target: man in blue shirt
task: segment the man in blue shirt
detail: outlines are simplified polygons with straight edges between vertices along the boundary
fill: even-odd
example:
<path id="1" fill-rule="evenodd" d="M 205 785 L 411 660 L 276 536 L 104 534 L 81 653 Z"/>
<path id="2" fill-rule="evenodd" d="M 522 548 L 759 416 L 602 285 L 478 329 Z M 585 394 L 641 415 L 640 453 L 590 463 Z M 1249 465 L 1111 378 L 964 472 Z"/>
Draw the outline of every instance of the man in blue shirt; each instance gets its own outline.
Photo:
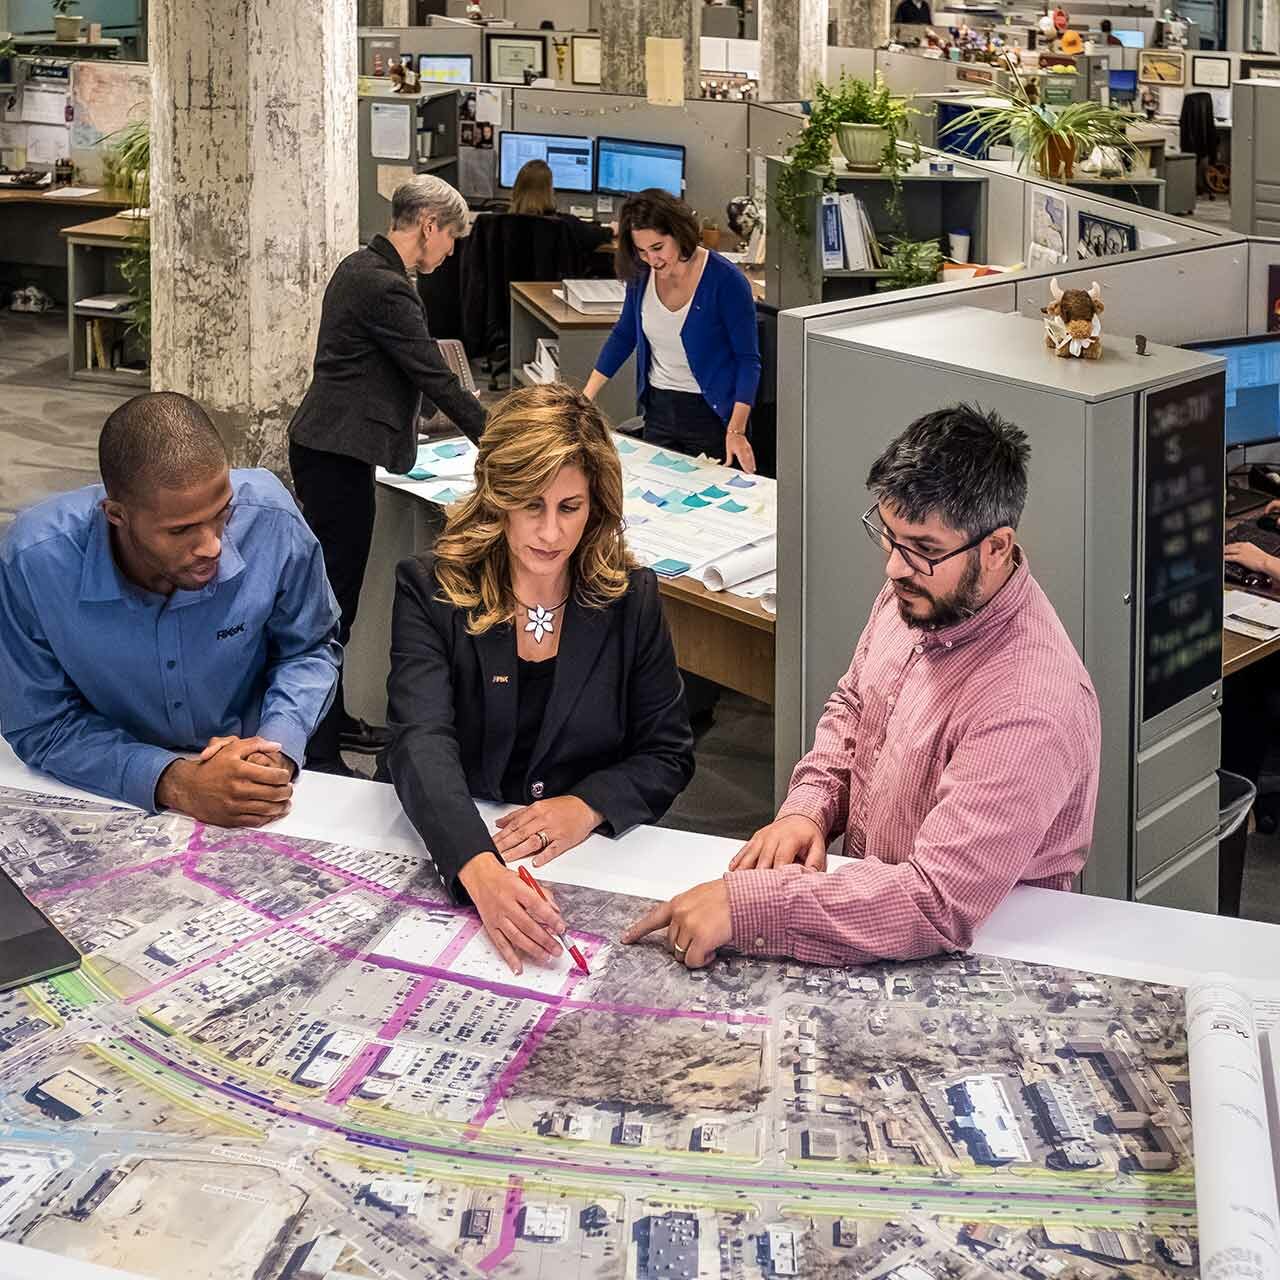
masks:
<path id="1" fill-rule="evenodd" d="M 20 514 L 0 547 L 0 731 L 23 762 L 68 783 L 149 809 L 170 809 L 223 826 L 258 826 L 288 811 L 295 770 L 303 764 L 306 741 L 331 701 L 342 654 L 336 639 L 338 615 L 318 544 L 283 485 L 266 470 L 229 470 L 226 451 L 209 417 L 197 403 L 174 392 L 135 396 L 108 416 L 98 444 L 103 483 L 54 497 Z"/>

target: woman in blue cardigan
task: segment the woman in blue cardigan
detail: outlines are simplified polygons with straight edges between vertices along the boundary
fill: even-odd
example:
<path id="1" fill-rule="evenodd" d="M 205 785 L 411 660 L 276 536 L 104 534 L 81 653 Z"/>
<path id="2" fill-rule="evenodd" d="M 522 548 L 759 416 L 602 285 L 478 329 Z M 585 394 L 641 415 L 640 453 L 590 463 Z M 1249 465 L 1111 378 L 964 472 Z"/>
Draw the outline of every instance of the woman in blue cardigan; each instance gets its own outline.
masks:
<path id="1" fill-rule="evenodd" d="M 746 431 L 761 371 L 754 298 L 745 274 L 726 258 L 701 247 L 697 222 L 689 207 L 663 190 L 649 189 L 626 199 L 619 216 L 615 270 L 627 284 L 624 309 L 603 347 L 584 390 L 590 400 L 635 350 L 638 400 L 645 413 L 645 441 L 692 455 L 705 454 L 754 473 L 755 459 Z"/>

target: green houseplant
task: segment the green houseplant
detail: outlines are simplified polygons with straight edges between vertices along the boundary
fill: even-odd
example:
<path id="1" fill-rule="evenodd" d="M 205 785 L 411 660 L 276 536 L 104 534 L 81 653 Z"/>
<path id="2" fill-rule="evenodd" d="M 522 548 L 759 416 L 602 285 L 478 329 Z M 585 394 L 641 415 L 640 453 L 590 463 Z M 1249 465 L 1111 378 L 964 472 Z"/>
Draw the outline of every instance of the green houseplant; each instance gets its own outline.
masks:
<path id="1" fill-rule="evenodd" d="M 112 143 L 104 157 L 104 172 L 112 172 L 115 180 L 127 193 L 133 209 L 144 209 L 149 203 L 150 167 L 150 127 L 147 119 L 130 123 L 104 139 L 104 143 Z M 121 271 L 132 297 L 133 322 L 129 329 L 149 346 L 151 322 L 151 266 L 148 221 L 140 216 L 135 223 L 135 232 L 122 256 Z"/>
<path id="2" fill-rule="evenodd" d="M 55 41 L 60 42 L 77 42 L 83 19 L 78 15 L 69 15 L 73 0 L 51 0 L 55 32 Z"/>
<path id="3" fill-rule="evenodd" d="M 917 241 L 899 237 L 895 242 L 892 249 L 885 259 L 885 268 L 888 274 L 876 283 L 877 289 L 884 290 L 912 288 L 936 283 L 943 265 L 944 257 L 938 240 Z"/>
<path id="4" fill-rule="evenodd" d="M 901 173 L 921 156 L 917 143 L 908 152 L 900 147 L 912 111 L 902 99 L 894 98 L 878 75 L 874 82 L 858 80 L 843 73 L 834 87 L 819 82 L 815 87 L 811 111 L 806 125 L 796 142 L 787 151 L 775 185 L 772 206 L 784 233 L 800 246 L 812 235 L 810 198 L 819 192 L 835 190 L 835 178 L 831 164 L 832 141 L 839 142 L 842 125 L 871 126 L 877 133 L 878 159 L 873 168 L 888 172 L 894 187 L 889 209 L 896 221 L 901 219 Z M 864 142 L 853 143 L 856 130 L 847 134 L 849 145 L 861 148 Z M 811 270 L 806 257 L 802 255 L 806 278 Z"/>
<path id="5" fill-rule="evenodd" d="M 1138 117 L 1093 101 L 1076 102 L 1056 108 L 1031 102 L 1020 81 L 1013 90 L 992 86 L 983 94 L 1006 99 L 998 105 L 976 106 L 952 120 L 940 133 L 940 138 L 963 128 L 972 144 L 1010 141 L 1021 156 L 1020 165 L 1029 159 L 1041 177 L 1052 179 L 1071 179 L 1076 161 L 1086 157 L 1097 147 L 1111 148 L 1130 164 L 1136 152 L 1125 131 Z"/>

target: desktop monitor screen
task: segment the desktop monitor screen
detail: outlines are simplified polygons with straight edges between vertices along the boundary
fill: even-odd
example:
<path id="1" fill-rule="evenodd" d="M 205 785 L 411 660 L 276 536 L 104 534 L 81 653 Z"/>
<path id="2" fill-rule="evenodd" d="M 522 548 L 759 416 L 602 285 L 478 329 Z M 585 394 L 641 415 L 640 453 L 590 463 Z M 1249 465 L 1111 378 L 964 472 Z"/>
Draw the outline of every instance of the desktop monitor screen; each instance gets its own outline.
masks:
<path id="1" fill-rule="evenodd" d="M 440 55 L 420 54 L 419 59 L 419 76 L 423 81 L 467 84 L 473 82 L 472 61 L 471 55 Z"/>
<path id="2" fill-rule="evenodd" d="M 1145 34 L 1139 30 L 1127 30 L 1113 29 L 1111 34 L 1125 47 L 1137 49 L 1145 48 Z"/>
<path id="3" fill-rule="evenodd" d="M 500 149 L 500 185 L 505 188 L 513 188 L 522 165 L 532 160 L 542 160 L 550 166 L 554 186 L 557 190 L 582 193 L 592 191 L 593 169 L 593 140 L 589 137 L 545 134 L 532 134 L 506 131 L 501 134 Z"/>
<path id="4" fill-rule="evenodd" d="M 626 195 L 651 188 L 660 188 L 677 197 L 683 194 L 685 148 L 681 145 L 602 137 L 598 141 L 596 188 L 600 193 Z"/>
<path id="5" fill-rule="evenodd" d="M 1189 349 L 1226 359 L 1225 435 L 1227 447 L 1234 447 L 1280 441 L 1280 332 L 1263 335 L 1186 344 Z"/>
<path id="6" fill-rule="evenodd" d="M 1109 73 L 1109 88 L 1112 93 L 1136 95 L 1137 91 L 1137 70 L 1111 69 Z"/>

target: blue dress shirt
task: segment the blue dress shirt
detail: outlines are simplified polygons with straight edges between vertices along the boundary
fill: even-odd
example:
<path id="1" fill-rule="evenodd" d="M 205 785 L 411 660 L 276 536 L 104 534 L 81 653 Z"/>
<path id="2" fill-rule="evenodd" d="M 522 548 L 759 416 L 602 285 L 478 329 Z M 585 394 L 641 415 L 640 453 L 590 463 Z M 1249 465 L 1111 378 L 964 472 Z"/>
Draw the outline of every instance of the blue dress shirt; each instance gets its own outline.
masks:
<path id="1" fill-rule="evenodd" d="M 143 590 L 127 580 L 115 562 L 99 484 L 56 496 L 19 515 L 0 548 L 0 731 L 23 762 L 63 781 L 152 811 L 159 775 L 179 755 L 201 751 L 212 736 L 261 736 L 280 743 L 288 758 L 302 766 L 307 740 L 333 697 L 342 651 L 336 640 L 338 614 L 318 543 L 282 484 L 270 472 L 255 469 L 231 471 L 233 501 L 215 577 L 199 591 L 178 590 L 168 597 Z"/>

